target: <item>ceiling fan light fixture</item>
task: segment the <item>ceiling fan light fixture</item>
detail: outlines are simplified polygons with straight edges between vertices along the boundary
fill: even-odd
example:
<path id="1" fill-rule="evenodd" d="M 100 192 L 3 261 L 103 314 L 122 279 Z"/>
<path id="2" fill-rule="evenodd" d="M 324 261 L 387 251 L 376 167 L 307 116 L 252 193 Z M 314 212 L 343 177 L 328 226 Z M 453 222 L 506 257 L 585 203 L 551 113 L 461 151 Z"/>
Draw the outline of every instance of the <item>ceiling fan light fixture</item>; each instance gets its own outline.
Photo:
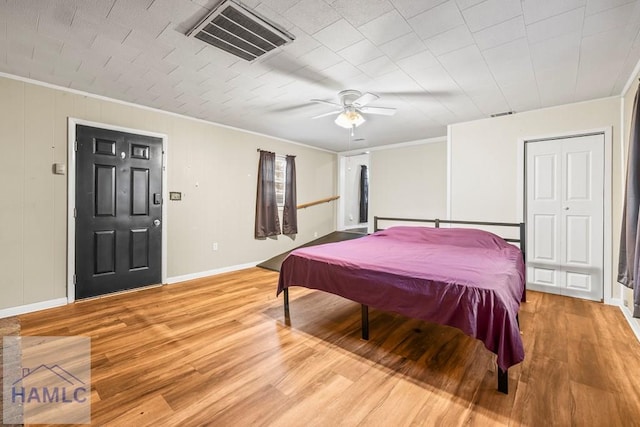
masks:
<path id="1" fill-rule="evenodd" d="M 357 127 L 364 123 L 365 121 L 364 117 L 357 111 L 353 110 L 347 110 L 338 115 L 336 119 L 335 118 L 335 123 L 339 126 L 348 129 L 352 129 L 353 127 Z"/>

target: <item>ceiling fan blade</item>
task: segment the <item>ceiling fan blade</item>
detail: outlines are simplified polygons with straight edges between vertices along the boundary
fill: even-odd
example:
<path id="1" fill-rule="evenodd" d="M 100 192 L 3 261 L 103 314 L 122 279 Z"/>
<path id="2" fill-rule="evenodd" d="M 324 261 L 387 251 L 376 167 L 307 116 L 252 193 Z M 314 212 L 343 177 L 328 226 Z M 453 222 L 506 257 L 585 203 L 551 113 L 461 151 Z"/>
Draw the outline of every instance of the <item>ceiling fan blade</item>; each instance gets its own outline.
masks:
<path id="1" fill-rule="evenodd" d="M 273 71 L 288 76 L 295 76 L 296 79 L 299 80 L 333 89 L 337 89 L 343 85 L 329 76 L 301 61 L 283 51 L 279 53 L 271 56 L 260 62 L 264 66 Z"/>
<path id="2" fill-rule="evenodd" d="M 315 119 L 332 115 L 335 115 L 341 113 L 342 110 L 336 110 L 338 111 L 334 111 L 326 113 L 325 113 L 312 117 L 312 119 Z"/>
<path id="3" fill-rule="evenodd" d="M 298 104 L 273 108 L 268 109 L 267 112 L 272 113 L 280 113 L 296 111 L 303 109 L 306 109 L 314 107 L 313 104 L 306 103 L 304 104 Z"/>
<path id="4" fill-rule="evenodd" d="M 368 92 L 363 94 L 355 100 L 354 100 L 352 104 L 356 107 L 362 107 L 364 106 L 370 102 L 375 100 L 379 98 L 379 96 Z"/>
<path id="5" fill-rule="evenodd" d="M 369 114 L 373 114 L 384 115 L 390 116 L 394 115 L 396 113 L 396 109 L 395 108 L 383 107 L 363 107 L 358 109 L 363 113 Z"/>
<path id="6" fill-rule="evenodd" d="M 335 107 L 342 109 L 344 107 L 340 104 L 336 103 L 319 99 L 311 99 L 310 101 L 312 102 L 325 104 L 334 106 Z"/>
<path id="7" fill-rule="evenodd" d="M 427 98 L 435 96 L 452 96 L 456 94 L 456 93 L 452 91 L 432 90 L 425 90 L 423 91 L 388 91 L 378 92 L 379 95 L 384 97 L 387 96 L 392 96 L 404 98 Z"/>

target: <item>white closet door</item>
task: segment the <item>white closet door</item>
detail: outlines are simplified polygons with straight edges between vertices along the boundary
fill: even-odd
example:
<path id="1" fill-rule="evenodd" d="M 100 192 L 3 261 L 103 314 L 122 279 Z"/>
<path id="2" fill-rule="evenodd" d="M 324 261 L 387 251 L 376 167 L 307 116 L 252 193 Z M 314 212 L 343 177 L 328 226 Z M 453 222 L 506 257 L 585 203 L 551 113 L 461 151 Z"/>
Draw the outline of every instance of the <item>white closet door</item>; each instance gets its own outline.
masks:
<path id="1" fill-rule="evenodd" d="M 527 185 L 527 281 L 530 289 L 601 301 L 603 292 L 603 254 L 604 136 L 599 134 L 526 143 Z"/>

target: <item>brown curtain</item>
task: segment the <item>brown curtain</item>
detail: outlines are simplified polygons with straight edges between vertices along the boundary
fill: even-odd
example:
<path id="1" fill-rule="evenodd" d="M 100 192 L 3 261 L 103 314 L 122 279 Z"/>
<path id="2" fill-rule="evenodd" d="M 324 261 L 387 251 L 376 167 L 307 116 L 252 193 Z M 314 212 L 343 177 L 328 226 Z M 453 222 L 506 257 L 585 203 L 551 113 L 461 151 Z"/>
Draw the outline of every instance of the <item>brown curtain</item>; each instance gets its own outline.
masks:
<path id="1" fill-rule="evenodd" d="M 275 187 L 275 153 L 264 151 L 260 151 L 260 156 L 258 173 L 256 205 L 255 228 L 255 238 L 264 238 L 280 234 L 280 223 L 279 221 Z"/>
<path id="2" fill-rule="evenodd" d="M 359 219 L 359 223 L 366 223 L 368 220 L 368 170 L 366 165 L 361 165 L 360 182 L 360 187 Z"/>
<path id="3" fill-rule="evenodd" d="M 286 158 L 286 170 L 285 193 L 285 197 L 283 213 L 283 234 L 288 235 L 297 234 L 298 230 L 297 223 L 297 208 L 296 183 L 295 156 L 287 155 Z"/>

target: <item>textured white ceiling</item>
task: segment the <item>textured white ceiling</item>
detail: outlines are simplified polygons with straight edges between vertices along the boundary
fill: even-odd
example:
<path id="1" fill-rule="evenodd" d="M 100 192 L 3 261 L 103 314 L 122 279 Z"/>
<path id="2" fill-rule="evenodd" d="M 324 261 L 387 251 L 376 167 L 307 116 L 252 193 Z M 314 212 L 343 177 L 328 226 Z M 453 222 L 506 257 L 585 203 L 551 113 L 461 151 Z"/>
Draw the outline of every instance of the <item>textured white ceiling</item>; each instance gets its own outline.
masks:
<path id="1" fill-rule="evenodd" d="M 251 64 L 184 35 L 221 0 L 0 0 L 0 71 L 11 74 L 337 151 L 409 141 L 446 135 L 446 125 L 512 110 L 517 112 L 620 94 L 640 58 L 640 0 L 247 0 L 239 2 L 281 25 L 297 38 L 294 42 Z M 382 97 L 369 105 L 398 108 L 395 117 L 367 116 L 367 122 L 357 129 L 355 137 L 365 141 L 349 142 L 348 131 L 335 125 L 331 116 L 314 120 L 310 117 L 330 111 L 328 106 L 308 102 L 313 98 L 337 101 L 336 93 L 346 88 L 377 93 Z"/>

